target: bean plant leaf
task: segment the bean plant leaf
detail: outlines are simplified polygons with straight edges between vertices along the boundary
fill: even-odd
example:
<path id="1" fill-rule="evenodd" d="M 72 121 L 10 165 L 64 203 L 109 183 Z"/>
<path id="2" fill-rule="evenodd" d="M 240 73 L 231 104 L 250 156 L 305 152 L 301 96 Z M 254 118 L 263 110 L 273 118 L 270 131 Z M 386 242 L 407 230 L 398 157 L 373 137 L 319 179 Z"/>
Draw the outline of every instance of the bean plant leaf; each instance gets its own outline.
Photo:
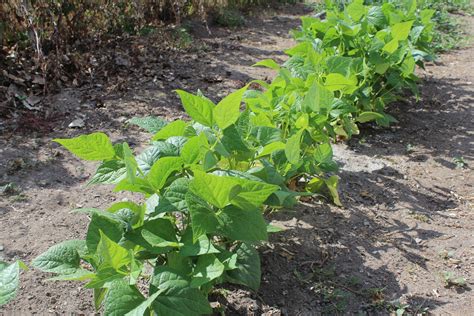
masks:
<path id="1" fill-rule="evenodd" d="M 213 102 L 207 98 L 203 96 L 198 96 L 194 95 L 182 90 L 176 90 L 181 100 L 183 106 L 189 116 L 197 122 L 206 126 L 212 127 L 213 123 L 213 110 L 215 106 Z"/>
<path id="2" fill-rule="evenodd" d="M 400 23 L 395 24 L 391 26 L 391 34 L 393 38 L 399 41 L 402 41 L 407 39 L 412 27 L 414 20 L 410 20 L 412 21 L 408 21 Z"/>
<path id="3" fill-rule="evenodd" d="M 126 177 L 127 169 L 126 171 L 125 165 L 122 161 L 116 160 L 109 160 L 103 162 L 98 168 L 96 172 L 89 182 L 88 185 L 97 184 L 114 184 L 118 183 Z"/>
<path id="4" fill-rule="evenodd" d="M 194 243 L 198 241 L 200 237 L 208 233 L 212 233 L 216 231 L 218 227 L 219 223 L 215 213 L 209 205 L 203 200 L 193 194 L 194 193 L 189 192 L 186 196 L 186 201 L 189 211 L 193 225 L 192 227 L 193 241 Z"/>
<path id="5" fill-rule="evenodd" d="M 170 123 L 165 126 L 153 136 L 152 140 L 159 140 L 168 139 L 169 137 L 176 136 L 184 136 L 185 130 L 187 126 L 187 123 L 182 120 L 177 120 Z"/>
<path id="6" fill-rule="evenodd" d="M 302 131 L 300 131 L 289 138 L 286 144 L 285 149 L 285 154 L 289 162 L 293 164 L 297 164 L 300 162 L 301 156 L 300 158 L 301 150 L 301 141 Z"/>
<path id="7" fill-rule="evenodd" d="M 260 286 L 261 275 L 260 258 L 258 252 L 252 246 L 245 243 L 242 243 L 236 252 L 237 254 L 237 269 L 231 270 L 227 272 L 227 279 L 231 282 L 247 286 L 248 287 L 255 291 L 257 291 Z"/>
<path id="8" fill-rule="evenodd" d="M 219 208 L 222 208 L 229 204 L 232 199 L 240 192 L 241 188 L 239 184 L 230 177 L 223 177 L 205 173 L 200 171 L 195 171 L 194 179 L 190 182 L 190 190 L 195 194 L 201 198 L 208 201 L 213 205 Z"/>
<path id="9" fill-rule="evenodd" d="M 103 133 L 98 132 L 93 134 L 83 135 L 69 139 L 54 139 L 54 141 L 60 144 L 77 156 L 82 159 L 95 161 L 106 160 L 111 159 L 115 157 L 115 151 L 113 146 L 110 140 L 107 135 Z"/>
<path id="10" fill-rule="evenodd" d="M 208 145 L 207 139 L 204 133 L 202 133 L 197 136 L 190 138 L 183 147 L 181 151 L 181 156 L 185 163 L 190 164 L 194 164 L 198 162 L 203 159 Z"/>
<path id="11" fill-rule="evenodd" d="M 141 305 L 145 300 L 144 296 L 140 293 L 136 287 L 128 284 L 123 280 L 115 280 L 111 285 L 108 291 L 104 300 L 104 315 L 111 316 L 121 316 L 125 315 Z"/>
<path id="12" fill-rule="evenodd" d="M 156 267 L 152 282 L 151 293 L 161 292 L 152 304 L 152 308 L 157 315 L 182 316 L 196 316 L 204 314 L 210 314 L 212 310 L 208 302 L 207 298 L 199 289 L 191 287 L 189 281 L 171 269 L 166 267 Z"/>
<path id="13" fill-rule="evenodd" d="M 80 268 L 80 257 L 78 249 L 84 248 L 86 244 L 85 241 L 79 240 L 68 240 L 53 246 L 33 260 L 32 265 L 37 268 L 43 271 L 66 275 L 76 273 Z"/>
<path id="14" fill-rule="evenodd" d="M 128 251 L 117 243 L 109 238 L 100 230 L 99 232 L 100 236 L 100 240 L 97 249 L 97 254 L 100 259 L 100 266 L 110 267 L 116 270 L 129 263 L 130 263 L 131 259 Z"/>
<path id="15" fill-rule="evenodd" d="M 125 314 L 125 316 L 140 316 L 147 315 L 145 314 L 155 300 L 161 293 L 162 292 L 157 292 L 151 295 L 139 305 Z"/>
<path id="16" fill-rule="evenodd" d="M 194 269 L 193 274 L 191 281 L 191 287 L 198 287 L 211 281 L 221 276 L 225 269 L 224 263 L 223 265 L 216 256 L 212 254 L 203 255 L 199 256 L 198 260 Z"/>
<path id="17" fill-rule="evenodd" d="M 151 133 L 155 134 L 168 124 L 168 122 L 160 117 L 149 116 L 147 117 L 133 117 L 132 119 L 128 120 L 128 123 L 131 124 L 136 125 L 142 128 Z"/>
<path id="18" fill-rule="evenodd" d="M 234 206 L 228 206 L 221 211 L 218 216 L 220 224 L 220 230 L 222 234 L 234 240 L 247 241 L 256 241 L 267 240 L 266 224 L 262 212 L 258 209 L 244 209 Z"/>
<path id="19" fill-rule="evenodd" d="M 243 95 L 249 86 L 246 86 L 228 95 L 221 100 L 214 109 L 213 112 L 214 119 L 217 124 L 219 128 L 224 129 L 235 123 L 238 119 L 240 115 L 240 107 Z"/>
<path id="20" fill-rule="evenodd" d="M 146 175 L 154 164 L 159 158 L 164 157 L 175 156 L 179 156 L 179 149 L 174 145 L 167 142 L 159 141 L 161 142 L 154 142 L 153 145 L 146 149 L 138 155 L 136 157 L 137 164 L 141 171 Z"/>
<path id="21" fill-rule="evenodd" d="M 378 119 L 382 119 L 385 117 L 381 114 L 376 112 L 363 112 L 359 114 L 356 119 L 357 122 L 364 123 L 377 120 Z"/>
<path id="22" fill-rule="evenodd" d="M 280 70 L 281 66 L 276 62 L 272 59 L 264 59 L 266 60 L 262 60 L 254 64 L 253 67 L 266 67 L 275 70 Z"/>
<path id="23" fill-rule="evenodd" d="M 147 179 L 152 186 L 156 190 L 161 190 L 167 181 L 169 176 L 174 172 L 182 170 L 183 160 L 179 157 L 163 157 L 158 160 L 152 167 L 150 171 L 147 176 Z"/>
<path id="24" fill-rule="evenodd" d="M 334 97 L 333 93 L 315 81 L 311 86 L 303 101 L 302 106 L 303 110 L 309 112 L 319 112 L 321 108 L 325 109 L 329 109 L 333 103 Z"/>
<path id="25" fill-rule="evenodd" d="M 0 306 L 5 305 L 15 297 L 18 289 L 19 284 L 19 280 L 20 266 L 19 262 L 16 262 L 9 265 L 0 261 Z"/>

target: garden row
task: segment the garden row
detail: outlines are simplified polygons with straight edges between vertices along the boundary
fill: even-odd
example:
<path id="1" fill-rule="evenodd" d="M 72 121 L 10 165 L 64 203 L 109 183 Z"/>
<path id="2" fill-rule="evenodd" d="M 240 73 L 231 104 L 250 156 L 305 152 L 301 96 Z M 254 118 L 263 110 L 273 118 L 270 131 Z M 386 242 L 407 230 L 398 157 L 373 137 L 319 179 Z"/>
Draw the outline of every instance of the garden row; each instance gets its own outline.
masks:
<path id="1" fill-rule="evenodd" d="M 68 240 L 52 247 L 33 261 L 31 266 L 56 275 L 52 279 L 86 281 L 86 288 L 93 289 L 96 309 L 102 308 L 105 315 L 140 315 L 154 313 L 161 315 L 198 315 L 212 313 L 207 297 L 217 284 L 228 282 L 243 285 L 257 291 L 260 284 L 260 259 L 256 248 L 278 229 L 265 221 L 264 213 L 271 209 L 294 206 L 302 195 L 324 194 L 340 205 L 337 190 L 337 165 L 333 159 L 331 141 L 337 138 L 348 138 L 358 133 L 358 124 L 372 121 L 385 126 L 396 120 L 385 112 L 387 105 L 397 99 L 408 89 L 417 94 L 415 67 L 431 57 L 430 46 L 433 25 L 430 19 L 435 11 L 417 9 L 415 0 L 400 4 L 363 5 L 363 1 L 355 1 L 342 7 L 331 5 L 328 0 L 325 19 L 303 16 L 301 30 L 293 33 L 299 44 L 285 52 L 290 57 L 282 67 L 272 60 L 264 60 L 255 65 L 276 69 L 279 73 L 272 82 L 254 81 L 215 104 L 200 92 L 193 94 L 178 89 L 183 107 L 191 119 L 167 122 L 158 118 L 135 118 L 130 121 L 153 134 L 148 148 L 136 155 L 126 142 L 113 144 L 106 134 L 96 133 L 56 141 L 83 160 L 102 161 L 89 184 L 114 184 L 114 190 L 140 193 L 144 198 L 142 203 L 124 201 L 113 204 L 107 209 L 78 209 L 91 217 L 85 240 Z M 15 296 L 21 262 L 0 266 L 0 306 Z"/>

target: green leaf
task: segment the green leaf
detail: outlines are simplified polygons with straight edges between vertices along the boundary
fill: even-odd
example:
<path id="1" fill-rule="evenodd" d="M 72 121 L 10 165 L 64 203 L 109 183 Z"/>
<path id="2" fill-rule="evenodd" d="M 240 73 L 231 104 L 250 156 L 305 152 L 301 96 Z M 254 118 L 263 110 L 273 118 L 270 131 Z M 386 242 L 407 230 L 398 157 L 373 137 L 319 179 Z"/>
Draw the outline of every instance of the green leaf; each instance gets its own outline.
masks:
<path id="1" fill-rule="evenodd" d="M 181 256 L 200 256 L 206 254 L 219 253 L 219 250 L 215 248 L 210 240 L 207 235 L 203 234 L 198 237 L 196 241 L 193 240 L 193 232 L 188 229 L 184 235 L 181 241 L 184 245 L 180 248 L 180 252 L 179 252 Z M 215 225 L 217 228 L 218 222 L 217 224 L 217 220 Z M 193 222 L 193 228 L 194 226 L 194 220 Z"/>
<path id="2" fill-rule="evenodd" d="M 333 103 L 334 97 L 333 93 L 319 84 L 318 82 L 314 81 L 304 98 L 302 105 L 302 109 L 307 112 L 319 112 L 321 108 L 325 109 L 329 109 Z M 328 84 L 328 78 L 325 83 Z"/>
<path id="3" fill-rule="evenodd" d="M 365 6 L 361 3 L 357 2 L 353 2 L 346 7 L 346 11 L 352 19 L 355 22 L 357 22 L 365 15 L 366 11 L 366 6 Z"/>
<path id="4" fill-rule="evenodd" d="M 266 224 L 262 212 L 258 209 L 241 209 L 235 206 L 227 206 L 219 213 L 218 217 L 220 224 L 220 230 L 222 234 L 234 240 L 247 241 L 258 241 L 267 240 Z"/>
<path id="5" fill-rule="evenodd" d="M 335 205 L 342 206 L 342 204 L 340 200 L 339 195 L 337 188 L 339 179 L 339 177 L 335 176 L 331 176 L 331 177 L 325 180 L 326 185 L 329 191 Z"/>
<path id="6" fill-rule="evenodd" d="M 98 161 L 111 159 L 115 157 L 115 151 L 113 146 L 110 140 L 106 134 L 98 132 L 86 135 L 82 135 L 74 138 L 68 139 L 54 139 L 53 141 L 57 142 L 63 146 L 71 152 L 80 158 L 86 160 Z"/>
<path id="7" fill-rule="evenodd" d="M 265 67 L 279 71 L 281 67 L 279 67 L 281 66 L 272 59 L 266 59 L 258 62 L 251 66 L 255 67 L 259 67 L 257 66 L 264 67 Z"/>
<path id="8" fill-rule="evenodd" d="M 380 6 L 373 6 L 371 8 L 370 6 L 367 16 L 368 22 L 376 26 L 380 26 L 379 27 L 385 24 L 385 16 Z"/>
<path id="9" fill-rule="evenodd" d="M 99 229 L 100 236 L 100 240 L 97 249 L 97 253 L 100 259 L 100 267 L 110 267 L 116 270 L 129 263 L 130 263 L 131 259 L 129 252 L 124 248 L 109 238 Z"/>
<path id="10" fill-rule="evenodd" d="M 227 278 L 230 282 L 243 285 L 248 287 L 255 291 L 257 291 L 260 286 L 261 275 L 260 258 L 258 253 L 252 246 L 242 243 L 236 252 L 238 256 L 237 261 L 237 269 L 231 270 L 227 272 Z"/>
<path id="11" fill-rule="evenodd" d="M 125 164 L 126 170 L 126 174 L 129 181 L 129 182 L 133 184 L 135 180 L 138 167 L 137 161 L 136 161 L 132 151 L 131 150 L 127 143 L 123 143 L 123 159 Z"/>
<path id="12" fill-rule="evenodd" d="M 151 221 L 146 222 L 141 230 L 141 234 L 144 239 L 153 247 L 177 247 L 178 243 L 175 230 L 173 224 L 167 219 L 156 219 Z"/>
<path id="13" fill-rule="evenodd" d="M 264 147 L 263 148 L 256 158 L 258 158 L 266 156 L 271 154 L 276 151 L 280 150 L 284 150 L 286 146 L 285 144 L 279 141 L 275 142 L 273 142 L 269 144 Z"/>
<path id="14" fill-rule="evenodd" d="M 181 151 L 181 156 L 185 163 L 190 164 L 194 164 L 198 162 L 203 159 L 208 146 L 208 142 L 206 137 L 204 133 L 202 133 L 197 136 L 190 138 L 183 147 Z"/>
<path id="15" fill-rule="evenodd" d="M 180 153 L 178 148 L 174 145 L 167 142 L 159 141 L 161 142 L 155 142 L 152 146 L 148 148 L 138 155 L 136 156 L 136 160 L 140 169 L 145 175 L 149 172 L 151 168 L 158 159 L 163 157 L 178 156 Z"/>
<path id="16" fill-rule="evenodd" d="M 391 34 L 393 38 L 399 41 L 402 41 L 407 39 L 411 29 L 414 22 L 414 20 L 410 20 L 412 21 L 408 21 L 400 23 L 395 24 L 391 26 Z"/>
<path id="17" fill-rule="evenodd" d="M 80 256 L 77 250 L 85 247 L 85 241 L 79 240 L 69 240 L 53 246 L 33 260 L 32 264 L 34 267 L 46 272 L 50 272 L 60 274 L 72 274 L 80 270 Z"/>
<path id="18" fill-rule="evenodd" d="M 19 283 L 20 264 L 17 262 L 8 265 L 0 261 L 0 306 L 4 305 L 13 299 L 16 295 L 18 289 Z"/>
<path id="19" fill-rule="evenodd" d="M 151 294 L 160 291 L 161 293 L 155 300 L 152 305 L 154 311 L 157 315 L 176 316 L 198 316 L 204 314 L 211 314 L 212 310 L 205 295 L 199 289 L 190 287 L 189 281 L 172 270 L 165 267 L 156 267 L 152 282 Z"/>
<path id="20" fill-rule="evenodd" d="M 151 133 L 155 134 L 159 131 L 165 126 L 167 125 L 167 121 L 161 118 L 152 116 L 147 116 L 149 117 L 133 117 L 132 119 L 128 120 L 128 123 L 131 124 L 136 125 L 142 128 Z"/>
<path id="21" fill-rule="evenodd" d="M 182 120 L 177 120 L 170 123 L 164 127 L 158 132 L 153 136 L 152 140 L 159 140 L 166 139 L 173 136 L 184 136 L 186 127 L 187 127 L 187 123 Z"/>
<path id="22" fill-rule="evenodd" d="M 114 214 L 97 210 L 92 212 L 91 223 L 90 221 L 89 225 L 86 238 L 86 242 L 88 250 L 92 253 L 96 251 L 98 245 L 101 239 L 101 235 L 100 231 L 102 230 L 109 238 L 115 242 L 118 242 L 122 237 L 125 231 L 126 223 Z"/>
<path id="23" fill-rule="evenodd" d="M 124 163 L 118 160 L 110 160 L 102 162 L 94 175 L 88 183 L 88 185 L 97 184 L 115 184 L 119 182 L 125 178 L 127 172 Z"/>
<path id="24" fill-rule="evenodd" d="M 183 160 L 179 157 L 163 157 L 158 160 L 152 167 L 150 171 L 147 176 L 147 179 L 154 189 L 158 191 L 162 189 L 166 182 L 169 176 L 174 172 L 182 170 L 183 164 Z"/>
<path id="25" fill-rule="evenodd" d="M 222 143 L 228 152 L 236 152 L 241 153 L 250 151 L 247 145 L 244 141 L 241 134 L 239 132 L 235 125 L 232 125 L 228 127 L 223 131 L 223 136 L 221 140 Z"/>
<path id="26" fill-rule="evenodd" d="M 184 108 L 188 115 L 197 122 L 202 124 L 206 126 L 212 127 L 213 123 L 213 110 L 215 106 L 213 102 L 207 98 L 202 96 L 197 96 L 189 93 L 182 90 L 176 90 L 180 98 Z"/>
<path id="27" fill-rule="evenodd" d="M 191 287 L 198 287 L 211 281 L 221 276 L 225 269 L 225 267 L 214 254 L 208 254 L 206 255 L 202 255 L 198 257 L 198 260 L 194 269 L 193 274 L 191 281 Z"/>
<path id="28" fill-rule="evenodd" d="M 161 293 L 162 292 L 156 292 L 150 296 L 144 301 L 139 305 L 125 314 L 125 316 L 144 316 L 147 311 L 147 310 L 155 300 Z"/>
<path id="29" fill-rule="evenodd" d="M 395 52 L 399 46 L 399 44 L 398 39 L 394 38 L 386 44 L 384 45 L 382 49 L 388 53 L 391 54 Z"/>
<path id="30" fill-rule="evenodd" d="M 314 158 L 318 163 L 325 163 L 332 162 L 333 158 L 333 153 L 331 145 L 328 143 L 324 143 L 317 146 L 315 151 Z"/>
<path id="31" fill-rule="evenodd" d="M 382 114 L 375 112 L 363 112 L 359 114 L 356 119 L 357 122 L 364 123 L 372 121 L 379 119 L 382 119 L 384 116 Z"/>
<path id="32" fill-rule="evenodd" d="M 190 184 L 190 190 L 195 194 L 218 208 L 222 208 L 229 204 L 232 199 L 239 193 L 241 188 L 235 180 L 229 177 L 223 177 L 205 173 L 200 171 L 195 171 L 193 179 Z"/>
<path id="33" fill-rule="evenodd" d="M 224 129 L 236 122 L 240 115 L 240 107 L 243 95 L 249 86 L 246 86 L 230 94 L 221 100 L 214 109 L 213 112 L 214 119 L 217 124 L 219 128 Z"/>
<path id="34" fill-rule="evenodd" d="M 259 126 L 252 128 L 251 133 L 259 143 L 263 146 L 274 142 L 281 141 L 281 135 L 282 133 L 281 129 L 273 127 L 265 126 Z"/>
<path id="35" fill-rule="evenodd" d="M 200 237 L 208 233 L 213 233 L 216 231 L 219 224 L 215 213 L 209 205 L 203 200 L 199 198 L 190 192 L 186 196 L 186 201 L 191 218 L 192 226 L 193 242 L 197 242 Z"/>
<path id="36" fill-rule="evenodd" d="M 331 73 L 326 76 L 325 87 L 327 89 L 331 91 L 343 91 L 343 92 L 348 94 L 352 93 L 356 88 L 357 90 L 357 78 L 354 76 L 348 78 L 338 73 Z"/>
<path id="37" fill-rule="evenodd" d="M 297 164 L 300 162 L 301 142 L 302 131 L 299 131 L 299 132 L 290 137 L 287 142 L 285 148 L 285 154 L 289 162 L 293 164 Z"/>
<path id="38" fill-rule="evenodd" d="M 112 284 L 107 293 L 104 302 L 104 315 L 109 316 L 122 316 L 132 311 L 143 303 L 145 299 L 135 286 L 131 286 L 127 284 L 124 280 L 115 280 Z"/>
<path id="39" fill-rule="evenodd" d="M 247 179 L 241 178 L 234 178 L 233 180 L 237 182 L 241 187 L 240 191 L 237 196 L 232 199 L 231 203 L 242 208 L 249 207 L 249 204 L 255 208 L 259 208 L 271 194 L 279 189 L 279 186 L 263 182 L 264 181 L 255 181 Z"/>

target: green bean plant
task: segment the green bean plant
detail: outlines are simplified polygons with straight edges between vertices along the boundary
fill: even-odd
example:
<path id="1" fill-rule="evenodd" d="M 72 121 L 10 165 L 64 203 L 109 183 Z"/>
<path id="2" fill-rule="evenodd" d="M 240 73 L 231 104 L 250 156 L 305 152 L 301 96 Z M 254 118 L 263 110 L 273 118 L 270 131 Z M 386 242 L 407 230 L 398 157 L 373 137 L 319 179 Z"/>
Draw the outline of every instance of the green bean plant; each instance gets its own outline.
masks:
<path id="1" fill-rule="evenodd" d="M 360 0 L 341 7 L 333 5 L 329 1 L 326 7 L 326 16 L 323 20 L 312 17 L 303 17 L 301 29 L 293 33 L 299 44 L 286 51 L 290 57 L 287 64 L 295 76 L 305 79 L 309 76 L 316 76 L 319 83 L 332 92 L 338 100 L 337 111 L 332 112 L 333 125 L 339 135 L 350 136 L 358 131 L 353 121 L 362 123 L 372 121 L 385 126 L 396 120 L 385 112 L 386 106 L 402 96 L 404 90 L 409 90 L 418 95 L 417 83 L 418 79 L 414 73 L 415 65 L 423 66 L 423 62 L 433 58 L 430 47 L 433 25 L 430 19 L 435 11 L 428 9 L 418 10 L 415 1 L 408 2 L 403 6 L 398 6 L 385 2 L 381 5 L 366 5 Z"/>

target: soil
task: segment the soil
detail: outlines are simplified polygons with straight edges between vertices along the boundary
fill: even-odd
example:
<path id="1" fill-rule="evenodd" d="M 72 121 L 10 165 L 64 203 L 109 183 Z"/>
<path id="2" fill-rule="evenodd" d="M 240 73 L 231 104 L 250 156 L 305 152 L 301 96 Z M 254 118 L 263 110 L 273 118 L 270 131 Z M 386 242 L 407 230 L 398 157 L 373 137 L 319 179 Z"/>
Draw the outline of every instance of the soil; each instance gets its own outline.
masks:
<path id="1" fill-rule="evenodd" d="M 227 286 L 216 299 L 227 315 L 388 314 L 400 307 L 413 314 L 426 312 L 438 315 L 470 315 L 474 309 L 474 296 L 471 289 L 474 284 L 474 179 L 472 169 L 474 165 L 474 66 L 474 46 L 443 55 L 421 72 L 421 97 L 419 101 L 409 98 L 392 106 L 391 112 L 400 122 L 388 129 L 366 126 L 358 136 L 346 143 L 335 144 L 335 155 L 340 164 L 340 193 L 344 207 L 336 207 L 324 201 L 310 200 L 291 210 L 283 210 L 269 215 L 271 222 L 287 230 L 273 236 L 269 243 L 261 247 L 263 276 L 261 289 L 256 294 L 239 287 Z M 123 123 L 133 116 L 157 115 L 169 118 L 182 117 L 183 113 L 173 89 L 201 90 L 216 101 L 226 92 L 240 87 L 249 80 L 270 78 L 274 72 L 250 67 L 256 61 L 267 58 L 284 61 L 282 50 L 294 44 L 287 32 L 299 24 L 298 16 L 308 13 L 303 6 L 290 6 L 247 19 L 247 26 L 236 29 L 211 28 L 211 36 L 199 22 L 192 29 L 193 43 L 185 49 L 159 50 L 160 43 L 152 38 L 140 38 L 111 51 L 130 61 L 115 65 L 113 76 L 98 79 L 94 84 L 64 90 L 42 103 L 49 106 L 49 115 L 38 118 L 33 112 L 29 118 L 4 120 L 0 144 L 0 184 L 12 183 L 17 187 L 0 196 L 0 256 L 7 261 L 18 259 L 28 262 L 54 244 L 66 239 L 84 238 L 88 218 L 70 211 L 78 207 L 103 207 L 126 197 L 110 193 L 109 187 L 86 187 L 85 183 L 95 170 L 95 164 L 79 161 L 51 142 L 54 137 L 67 137 L 98 130 L 108 133 L 114 141 L 125 140 L 136 148 L 150 136 Z M 47 281 L 48 275 L 31 270 L 22 273 L 18 297 L 0 310 L 0 314 L 93 314 L 92 295 L 77 283 Z M 466 286 L 446 286 L 445 271 L 466 279 Z M 74 119 L 83 119 L 85 127 L 67 128 Z M 468 29 L 473 34 L 474 17 L 466 17 Z"/>

